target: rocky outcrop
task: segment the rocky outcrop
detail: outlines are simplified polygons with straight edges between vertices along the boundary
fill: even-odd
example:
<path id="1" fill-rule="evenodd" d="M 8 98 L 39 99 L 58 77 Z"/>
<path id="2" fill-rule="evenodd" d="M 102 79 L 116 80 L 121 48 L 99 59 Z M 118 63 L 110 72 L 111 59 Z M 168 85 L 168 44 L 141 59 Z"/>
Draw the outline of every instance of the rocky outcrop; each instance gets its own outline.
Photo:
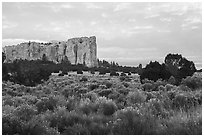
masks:
<path id="1" fill-rule="evenodd" d="M 11 62 L 15 60 L 16 59 L 22 59 L 33 60 L 42 59 L 43 56 L 46 56 L 47 59 L 56 63 L 60 63 L 62 60 L 67 59 L 72 63 L 70 64 L 84 64 L 89 67 L 93 67 L 97 66 L 97 51 L 96 38 L 97 37 L 94 36 L 90 37 L 85 37 L 68 39 L 67 41 L 54 42 L 50 43 L 45 43 L 29 42 L 11 46 L 5 46 L 3 49 L 4 54 L 5 52 L 6 58 L 5 62 Z"/>

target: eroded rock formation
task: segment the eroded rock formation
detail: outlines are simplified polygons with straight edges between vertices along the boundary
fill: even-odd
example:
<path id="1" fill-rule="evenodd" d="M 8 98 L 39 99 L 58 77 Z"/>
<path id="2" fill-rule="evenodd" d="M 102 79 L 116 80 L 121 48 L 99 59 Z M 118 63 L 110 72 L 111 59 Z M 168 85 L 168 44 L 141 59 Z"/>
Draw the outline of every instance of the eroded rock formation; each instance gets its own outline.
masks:
<path id="1" fill-rule="evenodd" d="M 62 60 L 67 59 L 72 63 L 70 64 L 84 64 L 89 67 L 93 67 L 97 66 L 97 51 L 96 38 L 97 37 L 94 36 L 90 37 L 85 37 L 68 39 L 67 41 L 55 42 L 49 43 L 45 43 L 29 42 L 11 46 L 5 46 L 3 49 L 4 54 L 5 52 L 6 58 L 5 62 L 11 62 L 15 60 L 16 59 L 22 59 L 33 60 L 42 59 L 43 56 L 46 56 L 47 59 L 56 63 L 60 63 Z"/>

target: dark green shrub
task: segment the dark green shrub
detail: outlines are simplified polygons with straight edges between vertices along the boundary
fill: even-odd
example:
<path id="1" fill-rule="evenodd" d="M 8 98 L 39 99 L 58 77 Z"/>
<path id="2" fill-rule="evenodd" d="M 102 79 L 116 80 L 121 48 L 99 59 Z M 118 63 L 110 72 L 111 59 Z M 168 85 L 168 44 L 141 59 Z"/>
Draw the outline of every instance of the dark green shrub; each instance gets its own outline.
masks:
<path id="1" fill-rule="evenodd" d="M 107 81 L 108 82 L 105 82 L 106 87 L 109 88 L 113 85 L 112 83 Z"/>
<path id="2" fill-rule="evenodd" d="M 150 83 L 144 83 L 142 86 L 143 90 L 146 91 L 152 91 L 154 89 L 154 85 Z"/>
<path id="3" fill-rule="evenodd" d="M 202 77 L 192 76 L 188 76 L 188 77 L 182 80 L 181 84 L 182 84 L 188 87 L 193 90 L 202 88 Z"/>
<path id="4" fill-rule="evenodd" d="M 90 71 L 91 74 L 95 74 L 95 71 Z"/>
<path id="5" fill-rule="evenodd" d="M 181 94 L 177 94 L 173 100 L 173 108 L 176 109 L 182 109 L 186 111 L 192 107 L 197 105 L 198 104 L 199 104 L 198 100 L 192 95 L 190 93 L 190 95 L 179 93 Z"/>
<path id="6" fill-rule="evenodd" d="M 172 76 L 168 79 L 168 83 L 174 85 L 176 84 L 176 80 L 174 76 Z"/>
<path id="7" fill-rule="evenodd" d="M 100 97 L 96 100 L 96 104 L 99 106 L 99 110 L 98 111 L 103 114 L 107 116 L 109 116 L 113 114 L 117 109 L 117 107 L 115 103 L 116 102 L 112 102 L 114 101 L 108 99 L 104 97 Z"/>
<path id="8" fill-rule="evenodd" d="M 112 90 L 110 89 L 105 89 L 101 90 L 98 94 L 101 96 L 109 97 L 107 96 L 112 93 Z"/>
<path id="9" fill-rule="evenodd" d="M 93 90 L 99 87 L 99 85 L 95 83 L 93 83 L 89 85 L 89 89 L 92 90 Z"/>
<path id="10" fill-rule="evenodd" d="M 35 104 L 39 113 L 44 112 L 48 110 L 49 110 L 53 111 L 54 109 L 55 107 L 56 109 L 57 101 L 52 97 L 48 97 L 50 98 L 45 97 L 43 98 Z"/>
<path id="11" fill-rule="evenodd" d="M 117 72 L 113 71 L 111 73 L 110 71 L 110 76 L 119 76 L 119 74 Z"/>
<path id="12" fill-rule="evenodd" d="M 91 91 L 91 92 L 86 93 L 84 96 L 84 97 L 88 98 L 92 101 L 95 101 L 98 97 L 97 93 Z"/>
<path id="13" fill-rule="evenodd" d="M 19 134 L 24 135 L 57 135 L 61 134 L 56 130 L 58 129 L 49 127 L 49 124 L 45 121 L 43 121 L 40 117 L 36 116 L 34 117 L 29 121 L 27 123 L 23 124 L 22 129 L 22 133 Z"/>
<path id="14" fill-rule="evenodd" d="M 75 111 L 70 111 L 70 112 L 65 109 L 67 108 L 61 107 L 63 108 L 58 108 L 58 110 L 57 110 L 53 113 L 48 113 L 48 114 L 45 119 L 46 120 L 49 122 L 50 122 L 50 127 L 57 128 L 60 133 L 64 133 L 68 127 L 72 127 L 76 124 L 80 124 L 85 125 L 90 123 L 90 121 L 91 120 L 87 119 L 87 116 L 81 113 L 79 113 Z"/>
<path id="15" fill-rule="evenodd" d="M 82 70 L 77 70 L 77 74 L 83 74 Z"/>
<path id="16" fill-rule="evenodd" d="M 37 114 L 37 110 L 36 107 L 25 104 L 24 106 L 24 104 L 16 108 L 16 110 L 14 112 L 15 115 L 20 119 L 24 121 L 26 121 L 30 120 L 33 116 Z"/>
<path id="17" fill-rule="evenodd" d="M 175 90 L 176 88 L 176 87 L 170 84 L 166 84 L 165 86 L 165 90 L 168 91 Z"/>
<path id="18" fill-rule="evenodd" d="M 130 82 L 131 80 L 132 79 L 127 76 L 120 76 L 119 80 L 120 78 L 120 81 L 125 81 Z"/>
<path id="19" fill-rule="evenodd" d="M 156 98 L 152 99 L 151 98 L 148 102 L 148 105 L 147 103 L 149 110 L 150 108 L 150 112 L 153 114 L 151 115 L 158 116 L 166 117 L 164 116 L 168 114 L 166 113 L 165 112 L 165 111 L 162 105 L 162 102 Z"/>
<path id="20" fill-rule="evenodd" d="M 59 73 L 58 76 L 64 76 L 64 74 L 63 73 Z"/>
<path id="21" fill-rule="evenodd" d="M 88 80 L 84 75 L 80 80 L 80 82 L 84 82 L 88 81 Z"/>
<path id="22" fill-rule="evenodd" d="M 92 112 L 96 112 L 97 110 L 98 109 L 96 104 L 89 99 L 87 97 L 86 99 L 82 99 L 79 104 L 78 109 L 84 113 L 84 114 L 88 114 Z"/>
<path id="23" fill-rule="evenodd" d="M 114 121 L 112 123 L 110 127 L 111 127 L 111 130 L 114 135 L 153 135 L 158 133 L 157 130 L 157 129 L 159 125 L 155 118 L 149 113 L 141 113 L 139 109 L 131 107 L 127 107 L 129 108 L 125 108 L 116 112 L 116 117 Z"/>
<path id="24" fill-rule="evenodd" d="M 151 92 L 147 92 L 145 93 L 146 95 L 146 101 L 150 100 L 151 99 L 156 98 L 156 96 Z"/>
<path id="25" fill-rule="evenodd" d="M 81 88 L 77 90 L 77 94 L 84 94 L 88 92 L 88 88 Z"/>
<path id="26" fill-rule="evenodd" d="M 120 76 L 126 76 L 126 74 L 122 72 Z"/>
<path id="27" fill-rule="evenodd" d="M 136 91 L 132 92 L 129 92 L 127 96 L 127 102 L 129 105 L 138 104 L 144 103 L 146 100 L 146 95 L 141 91 Z"/>
<path id="28" fill-rule="evenodd" d="M 62 133 L 62 135 L 86 135 L 90 134 L 89 131 L 85 125 L 80 124 L 76 123 L 78 124 L 74 124 L 73 126 L 66 127 L 66 128 Z"/>
<path id="29" fill-rule="evenodd" d="M 121 83 L 127 88 L 128 86 L 129 88 L 129 84 L 126 82 Z"/>
<path id="30" fill-rule="evenodd" d="M 99 71 L 99 75 L 105 75 L 107 73 L 104 71 Z"/>
<path id="31" fill-rule="evenodd" d="M 75 94 L 73 90 L 70 86 L 67 86 L 63 88 L 61 94 L 62 92 L 62 96 L 63 94 L 67 99 L 70 95 L 71 96 Z"/>
<path id="32" fill-rule="evenodd" d="M 22 131 L 22 121 L 17 117 L 10 115 L 4 115 L 3 113 L 2 118 L 2 134 L 5 135 L 11 135 L 20 134 Z"/>

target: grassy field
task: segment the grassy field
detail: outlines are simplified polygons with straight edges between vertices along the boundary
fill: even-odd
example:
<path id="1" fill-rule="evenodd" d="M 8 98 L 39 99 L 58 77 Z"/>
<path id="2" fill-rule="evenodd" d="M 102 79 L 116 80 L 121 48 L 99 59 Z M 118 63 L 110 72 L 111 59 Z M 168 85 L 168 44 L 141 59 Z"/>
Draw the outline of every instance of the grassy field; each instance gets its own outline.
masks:
<path id="1" fill-rule="evenodd" d="M 178 86 L 172 85 L 170 81 L 160 81 L 154 82 L 147 80 L 142 85 L 138 75 L 124 76 L 115 76 L 111 77 L 107 74 L 103 76 L 96 74 L 84 73 L 83 75 L 73 72 L 68 74 L 70 75 L 60 76 L 54 74 L 50 76 L 49 80 L 35 87 L 28 87 L 10 82 L 2 82 L 2 124 L 3 134 L 36 134 L 58 134 L 69 134 L 82 135 L 86 134 L 99 135 L 109 134 L 110 135 L 130 135 L 137 134 L 141 135 L 146 134 L 150 135 L 154 134 L 169 135 L 184 135 L 188 134 L 193 135 L 202 134 L 202 74 L 198 73 L 193 76 L 183 80 L 182 84 Z"/>

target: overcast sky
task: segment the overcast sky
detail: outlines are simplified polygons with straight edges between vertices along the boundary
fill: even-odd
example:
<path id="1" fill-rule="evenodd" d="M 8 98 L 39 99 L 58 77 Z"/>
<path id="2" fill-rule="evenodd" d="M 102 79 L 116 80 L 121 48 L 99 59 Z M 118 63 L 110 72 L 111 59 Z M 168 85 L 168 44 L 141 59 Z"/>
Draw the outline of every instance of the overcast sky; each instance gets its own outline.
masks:
<path id="1" fill-rule="evenodd" d="M 169 53 L 179 53 L 195 63 L 197 67 L 201 68 L 202 58 L 202 3 L 149 3 L 147 2 L 143 3 L 139 2 L 135 3 L 10 3 L 4 3 L 2 5 L 2 28 L 3 46 L 12 44 L 16 44 L 25 41 L 33 40 L 38 41 L 65 40 L 75 37 L 88 36 L 97 36 L 98 58 L 115 61 L 122 65 L 137 65 L 140 63 L 145 64 L 155 60 L 162 62 L 164 61 L 164 57 Z"/>

